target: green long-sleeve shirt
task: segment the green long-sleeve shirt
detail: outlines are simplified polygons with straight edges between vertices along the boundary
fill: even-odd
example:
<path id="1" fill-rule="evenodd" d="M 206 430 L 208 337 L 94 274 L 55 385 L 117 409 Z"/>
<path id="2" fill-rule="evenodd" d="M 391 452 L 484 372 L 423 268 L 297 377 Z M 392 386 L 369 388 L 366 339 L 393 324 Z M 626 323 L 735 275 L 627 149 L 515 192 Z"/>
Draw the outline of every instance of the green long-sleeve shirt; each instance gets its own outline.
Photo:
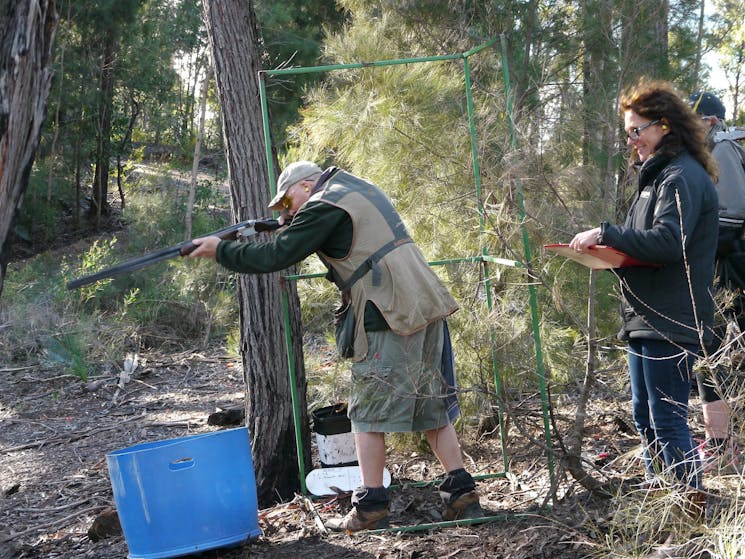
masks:
<path id="1" fill-rule="evenodd" d="M 256 243 L 247 243 L 235 241 L 221 241 L 217 248 L 216 259 L 218 263 L 231 270 L 241 273 L 267 273 L 283 270 L 303 260 L 319 250 L 333 258 L 343 258 L 350 250 L 353 237 L 353 226 L 351 218 L 344 210 L 323 202 L 309 202 L 297 213 L 289 226 L 284 228 L 269 241 Z M 368 332 L 389 329 L 387 324 L 378 310 L 372 303 L 368 302 L 365 311 L 365 327 Z"/>

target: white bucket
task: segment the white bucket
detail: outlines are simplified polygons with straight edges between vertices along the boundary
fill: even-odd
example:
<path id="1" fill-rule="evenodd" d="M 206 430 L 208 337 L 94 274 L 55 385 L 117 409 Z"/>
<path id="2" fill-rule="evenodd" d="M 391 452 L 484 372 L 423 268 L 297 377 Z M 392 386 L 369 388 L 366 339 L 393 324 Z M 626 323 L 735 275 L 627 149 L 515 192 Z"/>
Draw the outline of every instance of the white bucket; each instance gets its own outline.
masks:
<path id="1" fill-rule="evenodd" d="M 354 465 L 358 465 L 353 432 L 351 434 L 351 423 L 346 414 L 346 404 L 338 404 L 318 409 L 312 412 L 314 430 L 316 434 L 316 438 L 320 461 L 322 467 L 332 467 Z"/>

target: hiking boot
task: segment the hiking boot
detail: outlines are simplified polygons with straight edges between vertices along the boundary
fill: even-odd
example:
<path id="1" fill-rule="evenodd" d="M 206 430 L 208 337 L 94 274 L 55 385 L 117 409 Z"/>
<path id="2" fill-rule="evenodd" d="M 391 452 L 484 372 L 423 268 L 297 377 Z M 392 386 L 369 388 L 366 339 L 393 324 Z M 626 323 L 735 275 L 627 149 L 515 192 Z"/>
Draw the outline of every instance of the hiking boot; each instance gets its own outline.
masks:
<path id="1" fill-rule="evenodd" d="M 361 486 L 354 490 L 351 500 L 353 507 L 345 517 L 328 521 L 326 525 L 329 529 L 336 531 L 343 531 L 349 534 L 363 530 L 369 530 L 385 528 L 389 527 L 388 518 L 389 514 L 390 500 L 387 488 L 383 487 L 367 487 Z"/>
<path id="2" fill-rule="evenodd" d="M 444 505 L 443 515 L 443 519 L 448 521 L 453 520 L 479 518 L 483 516 L 483 512 L 480 505 L 478 494 L 475 489 L 475 482 L 472 476 L 462 468 L 449 472 L 439 487 L 439 493 Z"/>
<path id="3" fill-rule="evenodd" d="M 723 449 L 713 448 L 711 444 L 707 441 L 701 441 L 697 448 L 702 466 L 703 472 L 707 474 L 726 475 L 737 475 L 743 472 L 741 461 L 739 448 L 737 444 L 730 438 Z"/>
<path id="4" fill-rule="evenodd" d="M 457 497 L 453 500 L 443 498 L 444 504 L 443 519 L 447 521 L 480 518 L 484 516 L 483 510 L 480 505 L 478 494 L 474 489 Z M 441 496 L 444 494 L 441 491 Z"/>
<path id="5" fill-rule="evenodd" d="M 326 522 L 326 527 L 334 531 L 343 531 L 349 534 L 365 530 L 369 530 L 380 529 L 389 527 L 389 511 L 387 508 L 373 511 L 361 511 L 357 507 L 353 507 L 346 516 L 340 519 L 332 519 Z"/>

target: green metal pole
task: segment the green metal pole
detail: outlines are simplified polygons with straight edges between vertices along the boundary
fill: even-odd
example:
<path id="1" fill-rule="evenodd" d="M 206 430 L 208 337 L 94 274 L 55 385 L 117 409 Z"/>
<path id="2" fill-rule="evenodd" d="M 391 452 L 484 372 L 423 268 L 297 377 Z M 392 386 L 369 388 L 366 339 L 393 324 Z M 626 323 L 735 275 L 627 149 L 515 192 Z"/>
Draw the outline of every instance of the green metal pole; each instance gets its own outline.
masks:
<path id="1" fill-rule="evenodd" d="M 471 146 L 475 190 L 479 217 L 479 233 L 482 257 L 487 255 L 486 245 L 483 241 L 485 226 L 485 215 L 482 198 L 481 178 L 478 154 L 478 146 L 475 122 L 469 59 L 464 56 L 465 92 L 466 96 Z M 509 467 L 506 439 L 507 434 L 503 414 L 503 408 L 501 399 L 502 385 L 497 362 L 496 339 L 494 329 L 490 324 L 489 331 L 493 375 L 497 400 L 497 413 L 500 431 L 503 465 L 505 472 Z M 487 260 L 482 260 L 487 307 L 490 315 L 493 308 L 489 267 Z"/>
<path id="2" fill-rule="evenodd" d="M 300 488 L 303 495 L 307 493 L 305 480 L 306 476 L 304 458 L 304 451 L 302 443 L 302 428 L 300 419 L 302 415 L 299 409 L 299 400 L 297 388 L 294 351 L 293 349 L 289 308 L 289 302 L 285 280 L 279 278 L 281 283 L 283 320 L 291 397 L 293 409 L 293 418 L 295 433 L 297 458 Z M 271 195 L 276 193 L 275 177 L 271 146 L 271 136 L 264 73 L 259 71 L 259 86 L 267 166 Z"/>
<path id="3" fill-rule="evenodd" d="M 496 37 L 488 42 L 478 46 L 462 54 L 462 58 L 466 59 L 473 55 L 494 45 L 500 38 Z"/>
<path id="4" fill-rule="evenodd" d="M 258 73 L 259 81 L 260 100 L 262 112 L 262 119 L 264 135 L 265 152 L 270 190 L 271 198 L 273 198 L 276 192 L 275 176 L 271 145 L 271 134 L 265 80 L 265 72 L 261 71 Z"/>
<path id="5" fill-rule="evenodd" d="M 542 405 L 545 439 L 547 447 L 547 454 L 549 465 L 549 472 L 552 490 L 555 488 L 555 469 L 550 428 L 549 407 L 545 372 L 543 362 L 535 286 L 533 282 L 529 281 L 530 304 L 536 360 L 536 369 L 538 376 Z M 506 38 L 501 34 L 502 64 L 507 102 L 507 111 L 513 149 L 518 150 L 518 145 L 513 116 L 512 96 L 509 75 Z M 521 181 L 516 179 L 517 202 L 520 218 L 525 261 L 529 278 L 531 273 L 531 253 L 527 228 L 525 224 L 526 215 L 525 215 L 523 194 Z"/>
<path id="6" fill-rule="evenodd" d="M 290 68 L 271 70 L 265 70 L 260 73 L 273 76 L 313 73 L 349 69 L 355 69 L 409 64 L 427 62 L 433 62 L 464 59 L 483 50 L 492 46 L 499 39 L 495 38 L 462 54 L 441 55 L 425 57 L 420 57 L 363 62 L 305 67 Z"/>
<path id="7" fill-rule="evenodd" d="M 466 257 L 429 261 L 428 266 L 436 266 L 463 263 L 476 263 L 487 262 L 514 267 L 522 267 L 522 263 L 518 261 L 490 256 L 480 256 Z M 286 280 L 293 281 L 303 279 L 325 278 L 328 275 L 325 273 L 312 273 L 306 274 L 288 275 L 282 277 Z"/>
<path id="8" fill-rule="evenodd" d="M 309 67 L 302 67 L 271 70 L 264 70 L 265 74 L 274 76 L 281 75 L 290 75 L 331 71 L 350 69 L 381 67 L 393 65 L 401 65 L 425 62 L 434 62 L 461 59 L 462 54 L 454 54 L 452 55 L 444 55 L 416 58 L 393 59 L 389 60 L 328 65 Z"/>
<path id="9" fill-rule="evenodd" d="M 452 527 L 473 525 L 498 521 L 514 521 L 518 519 L 534 517 L 536 515 L 529 513 L 512 513 L 510 514 L 504 514 L 485 516 L 473 519 L 466 519 L 450 521 L 441 521 L 437 522 L 395 527 L 365 531 L 360 533 L 360 535 L 370 534 L 399 533 L 419 532 Z"/>
<path id="10" fill-rule="evenodd" d="M 298 402 L 299 400 L 297 388 L 295 364 L 290 321 L 288 292 L 286 281 L 281 277 L 282 287 L 282 302 L 284 326 L 290 382 L 291 399 L 293 407 L 293 416 L 295 432 L 297 458 L 300 481 L 300 486 L 302 494 L 307 494 L 307 489 L 305 480 L 306 476 L 302 440 L 302 426 L 300 420 L 302 415 L 300 411 Z"/>
<path id="11" fill-rule="evenodd" d="M 333 70 L 354 69 L 426 62 L 433 62 L 463 59 L 468 69 L 467 60 L 469 56 L 493 45 L 497 39 L 493 40 L 462 54 L 447 55 L 368 62 L 259 71 L 259 87 L 269 181 L 272 195 L 276 192 L 272 153 L 268 106 L 265 83 L 265 76 L 289 75 L 324 72 Z M 301 475 L 300 483 L 303 494 L 307 493 L 305 482 L 305 472 L 300 427 L 296 379 L 289 314 L 289 304 L 286 291 L 283 290 L 282 300 L 288 363 L 292 396 L 299 470 Z M 480 172 L 478 162 L 471 88 L 470 73 L 466 78 L 466 91 L 470 124 L 474 170 L 477 193 L 479 199 L 480 221 L 481 232 L 483 232 L 483 209 L 480 202 Z M 477 259 L 486 265 L 486 261 L 511 265 L 520 265 L 513 261 L 487 257 L 482 248 L 482 256 Z M 306 277 L 322 277 L 324 273 L 307 276 L 288 276 L 283 279 L 288 281 Z M 488 271 L 486 271 L 488 304 L 491 309 L 490 292 L 488 281 Z M 502 442 L 504 447 L 504 433 L 502 433 Z M 500 417 L 500 427 L 504 423 Z"/>

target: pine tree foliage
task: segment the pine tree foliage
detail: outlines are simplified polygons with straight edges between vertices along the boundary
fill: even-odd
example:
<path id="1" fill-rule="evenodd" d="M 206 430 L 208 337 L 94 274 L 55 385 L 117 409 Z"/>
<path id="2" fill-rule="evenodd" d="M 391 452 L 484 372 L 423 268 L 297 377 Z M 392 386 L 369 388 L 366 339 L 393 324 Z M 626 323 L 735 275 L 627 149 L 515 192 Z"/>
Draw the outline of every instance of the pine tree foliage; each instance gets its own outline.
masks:
<path id="1" fill-rule="evenodd" d="M 337 28 L 345 20 L 346 12 L 332 0 L 288 0 L 281 2 L 260 0 L 254 3 L 265 49 L 263 67 L 269 69 L 301 66 L 306 67 L 318 64 L 325 31 Z M 267 85 L 267 93 L 272 104 L 272 137 L 277 144 L 285 143 L 285 129 L 297 120 L 297 111 L 302 101 L 300 93 L 320 78 L 317 74 L 302 74 L 290 80 L 273 79 Z"/>
<path id="2" fill-rule="evenodd" d="M 434 227 L 459 227 L 459 235 L 467 235 L 476 227 L 476 214 L 462 68 L 456 61 L 435 63 L 398 65 L 328 73 L 324 85 L 308 93 L 306 108 L 302 111 L 303 123 L 292 131 L 293 142 L 311 152 L 310 156 L 322 161 L 327 160 L 384 186 L 409 220 L 408 224 L 427 245 L 433 244 L 430 257 L 452 257 L 452 242 L 444 235 L 435 235 Z M 411 58 L 417 56 L 416 49 L 406 49 L 398 35 L 400 27 L 393 16 L 373 20 L 357 21 L 344 33 L 333 36 L 327 41 L 325 54 L 328 61 L 336 63 Z"/>
<path id="3" fill-rule="evenodd" d="M 426 255 L 432 259 L 478 254 L 483 249 L 490 254 L 523 260 L 522 226 L 528 230 L 537 282 L 547 289 L 539 290 L 545 358 L 554 381 L 572 382 L 584 372 L 586 327 L 587 270 L 541 253 L 541 244 L 569 240 L 574 232 L 597 224 L 601 219 L 620 220 L 633 187 L 625 176 L 625 144 L 615 101 L 622 89 L 643 75 L 665 77 L 676 71 L 682 89 L 692 80 L 690 60 L 694 45 L 693 4 L 631 1 L 620 3 L 584 2 L 535 3 L 443 1 L 423 5 L 415 2 L 371 2 L 348 0 L 341 4 L 350 13 L 347 26 L 326 38 L 323 64 L 360 62 L 463 52 L 501 34 L 505 35 L 512 110 L 510 114 L 499 46 L 473 57 L 473 88 L 486 224 L 485 236 L 478 235 L 478 204 L 473 185 L 470 142 L 466 117 L 462 63 L 415 64 L 328 72 L 321 85 L 306 92 L 301 123 L 290 130 L 287 160 L 303 157 L 340 165 L 383 186 L 392 196 Z M 525 286 L 527 279 L 522 269 L 491 269 L 495 309 L 489 317 L 482 305 L 484 293 L 477 277 L 447 269 L 459 295 L 474 302 L 461 343 L 471 344 L 470 380 L 480 384 L 489 358 L 483 324 L 496 329 L 500 368 L 515 385 L 534 383 L 534 351 Z M 612 274 L 600 276 L 597 295 L 599 332 L 592 335 L 611 343 L 618 324 Z M 519 188 L 525 193 L 526 220 L 521 223 L 517 201 Z M 601 355 L 601 368 L 616 361 L 620 354 L 610 349 Z M 516 143 L 511 142 L 510 118 L 515 125 Z"/>

